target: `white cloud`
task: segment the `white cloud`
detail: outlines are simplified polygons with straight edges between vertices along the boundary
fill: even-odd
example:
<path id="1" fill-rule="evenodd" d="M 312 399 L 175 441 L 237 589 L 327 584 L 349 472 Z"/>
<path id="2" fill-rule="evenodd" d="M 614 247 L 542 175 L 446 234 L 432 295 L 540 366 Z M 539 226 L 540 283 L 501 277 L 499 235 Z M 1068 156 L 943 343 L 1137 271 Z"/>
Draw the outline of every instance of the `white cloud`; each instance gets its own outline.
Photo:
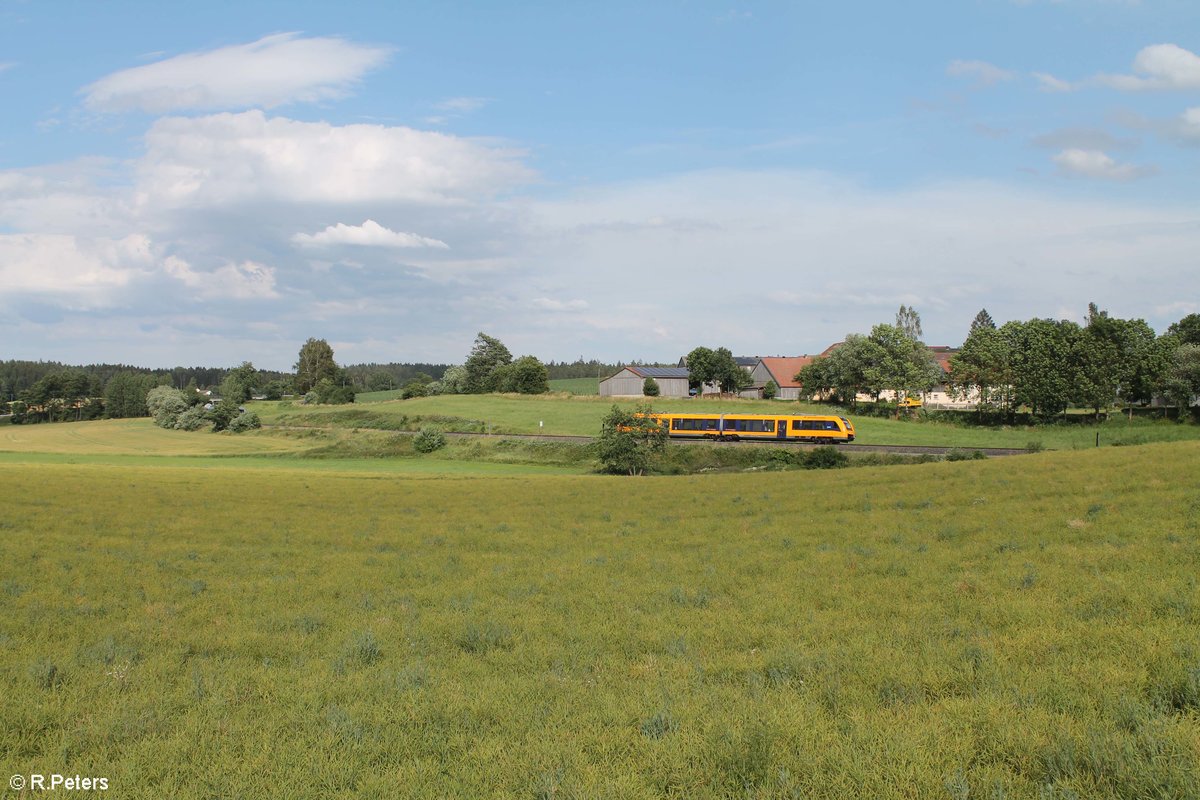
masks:
<path id="1" fill-rule="evenodd" d="M 1137 147 L 1138 140 L 1118 138 L 1101 129 L 1077 127 L 1059 129 L 1034 137 L 1030 143 L 1036 147 L 1055 150 L 1081 150 L 1088 151 L 1131 150 Z"/>
<path id="2" fill-rule="evenodd" d="M 232 203 L 271 200 L 288 203 L 345 203 L 386 200 L 430 204 L 455 203 L 503 192 L 532 179 L 533 173 L 520 162 L 523 152 L 482 141 L 401 127 L 362 124 L 338 126 L 323 122 L 302 122 L 253 110 L 193 118 L 173 117 L 157 120 L 145 137 L 147 151 L 138 165 L 138 200 L 143 205 L 174 207 L 216 207 Z"/>
<path id="3" fill-rule="evenodd" d="M 0 299 L 13 295 L 37 294 L 60 298 L 70 308 L 98 308 L 112 305 L 119 291 L 140 277 L 148 276 L 154 268 L 149 239 L 142 235 L 132 235 L 119 239 L 86 239 L 64 234 L 13 234 L 0 236 Z"/>
<path id="4" fill-rule="evenodd" d="M 1179 319 L 1190 314 L 1196 313 L 1200 313 L 1200 303 L 1192 301 L 1178 301 L 1157 306 L 1154 310 L 1157 315 L 1168 318 Z"/>
<path id="5" fill-rule="evenodd" d="M 479 329 L 500 336 L 512 350 L 554 359 L 584 357 L 674 359 L 698 344 L 728 346 L 740 353 L 812 353 L 850 333 L 890 319 L 901 301 L 919 307 L 931 342 L 960 343 L 975 311 L 985 305 L 998 320 L 1052 315 L 1094 299 L 1117 315 L 1147 318 L 1159 331 L 1171 320 L 1155 310 L 1178 300 L 1176 287 L 1190 281 L 1200 243 L 1200 219 L 1191 205 L 1073 200 L 976 181 L 881 191 L 826 174 L 783 170 L 702 172 L 589 189 L 572 195 L 445 206 L 386 200 L 345 203 L 271 190 L 270 201 L 186 209 L 187 213 L 159 215 L 154 204 L 142 205 L 130 224 L 147 235 L 86 238 L 33 233 L 0 237 L 0 303 L 19 324 L 18 340 L 40 342 L 94 325 L 104 329 L 96 340 L 72 332 L 73 342 L 26 352 L 30 355 L 162 364 L 192 360 L 289 367 L 299 343 L 313 334 L 338 342 L 339 360 L 461 359 Z M 315 249 L 297 252 L 294 232 L 335 243 L 388 240 L 402 234 L 384 225 L 328 225 L 335 219 L 391 220 L 455 243 L 452 253 L 436 247 L 357 249 L 354 268 Z M 56 185 L 46 174 L 0 173 L 0 198 Z M 1098 177 L 1127 179 L 1131 166 L 1100 160 L 1089 163 Z M 1154 263 L 1158 280 L 1149 282 L 1129 264 Z M 245 328 L 251 319 L 275 325 L 261 336 Z M 1095 297 L 1080 296 L 1079 285 L 1093 286 Z M 104 308 L 103 321 L 87 311 Z"/>
<path id="6" fill-rule="evenodd" d="M 553 311 L 580 311 L 589 308 L 589 304 L 586 301 L 578 299 L 564 301 L 543 297 L 532 299 L 530 305 L 538 310 Z"/>
<path id="7" fill-rule="evenodd" d="M 1200 89 L 1200 56 L 1174 44 L 1156 44 L 1142 49 L 1135 58 L 1133 65 L 1134 75 L 1100 75 L 1092 80 L 1096 83 L 1124 91 L 1165 90 L 1191 90 Z"/>
<path id="8" fill-rule="evenodd" d="M 447 249 L 449 245 L 439 240 L 410 233 L 394 231 L 368 219 L 360 226 L 350 226 L 340 223 L 330 226 L 315 234 L 296 233 L 292 238 L 293 242 L 304 247 L 320 247 L 340 245 L 352 245 L 368 247 L 403 248 L 421 248 L 425 247 Z"/>
<path id="9" fill-rule="evenodd" d="M 1031 74 L 1039 84 L 1039 88 L 1043 91 L 1050 92 L 1059 93 L 1072 91 L 1075 87 L 1069 82 L 1058 78 L 1047 73 L 1037 72 Z"/>
<path id="10" fill-rule="evenodd" d="M 973 79 L 976 87 L 988 87 L 1004 81 L 1010 80 L 1015 76 L 1012 72 L 1003 69 L 987 62 L 975 60 L 953 60 L 946 68 L 947 76 Z"/>
<path id="11" fill-rule="evenodd" d="M 457 97 L 443 100 L 433 107 L 441 113 L 424 117 L 423 122 L 429 125 L 438 126 L 444 125 L 454 119 L 461 118 L 482 108 L 491 102 L 490 98 L 474 97 Z"/>
<path id="12" fill-rule="evenodd" d="M 490 102 L 488 98 L 476 97 L 458 97 L 446 99 L 440 102 L 435 106 L 438 110 L 448 112 L 459 114 L 465 114 L 473 112 L 482 108 Z"/>
<path id="13" fill-rule="evenodd" d="M 1188 109 L 1181 115 L 1174 126 L 1177 137 L 1188 142 L 1200 142 L 1200 107 Z"/>
<path id="14" fill-rule="evenodd" d="M 108 75 L 82 89 L 85 105 L 94 110 L 108 112 L 143 111 L 157 114 L 188 109 L 208 110 L 255 107 L 272 107 L 295 102 L 313 102 L 343 96 L 368 71 L 383 64 L 391 53 L 388 48 L 356 44 L 337 37 L 302 38 L 298 33 L 284 33 L 265 37 L 255 42 L 182 55 Z"/>
<path id="15" fill-rule="evenodd" d="M 1120 181 L 1129 181 L 1152 174 L 1152 168 L 1120 163 L 1102 151 L 1073 148 L 1062 151 L 1052 158 L 1062 174 L 1071 177 L 1080 177 Z"/>
<path id="16" fill-rule="evenodd" d="M 279 297 L 275 287 L 275 269 L 248 260 L 239 264 L 229 262 L 210 272 L 198 271 L 183 259 L 176 256 L 168 256 L 163 263 L 164 272 L 181 282 L 198 297 L 202 299 L 227 298 L 234 299 L 267 299 Z"/>
<path id="17" fill-rule="evenodd" d="M 112 183 L 121 177 L 114 169 L 114 164 L 106 159 L 88 158 L 56 165 L 0 172 L 0 222 L 18 230 L 66 234 L 84 237 L 121 237 L 137 226 L 131 223 L 124 197 L 112 189 Z"/>

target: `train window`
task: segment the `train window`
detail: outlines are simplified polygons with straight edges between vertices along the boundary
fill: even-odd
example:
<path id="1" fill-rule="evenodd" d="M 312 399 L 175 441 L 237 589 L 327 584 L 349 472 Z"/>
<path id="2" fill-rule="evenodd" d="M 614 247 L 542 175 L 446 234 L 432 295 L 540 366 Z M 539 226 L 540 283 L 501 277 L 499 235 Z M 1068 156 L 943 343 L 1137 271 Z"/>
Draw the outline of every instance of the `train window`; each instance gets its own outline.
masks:
<path id="1" fill-rule="evenodd" d="M 775 432 L 775 420 L 768 420 L 763 422 L 763 428 L 764 432 Z"/>
<path id="2" fill-rule="evenodd" d="M 791 429 L 794 431 L 803 430 L 803 421 L 794 419 L 791 422 Z"/>

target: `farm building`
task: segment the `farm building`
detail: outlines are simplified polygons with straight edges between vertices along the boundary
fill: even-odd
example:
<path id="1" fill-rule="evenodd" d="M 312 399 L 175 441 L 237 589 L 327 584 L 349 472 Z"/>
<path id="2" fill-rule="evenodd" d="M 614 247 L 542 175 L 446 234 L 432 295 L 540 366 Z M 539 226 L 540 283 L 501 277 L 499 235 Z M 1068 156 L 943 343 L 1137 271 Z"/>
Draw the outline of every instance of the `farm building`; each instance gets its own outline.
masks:
<path id="1" fill-rule="evenodd" d="M 785 400 L 796 400 L 800 398 L 801 385 L 795 379 L 796 374 L 814 359 L 810 356 L 798 357 L 764 357 L 759 359 L 751 371 L 753 382 L 753 396 L 761 397 L 763 387 L 770 381 L 774 381 L 779 388 L 775 398 Z"/>
<path id="2" fill-rule="evenodd" d="M 599 392 L 601 396 L 642 396 L 645 378 L 652 378 L 658 383 L 661 397 L 681 397 L 685 398 L 689 396 L 688 371 L 685 367 L 659 367 L 629 366 L 600 381 Z"/>

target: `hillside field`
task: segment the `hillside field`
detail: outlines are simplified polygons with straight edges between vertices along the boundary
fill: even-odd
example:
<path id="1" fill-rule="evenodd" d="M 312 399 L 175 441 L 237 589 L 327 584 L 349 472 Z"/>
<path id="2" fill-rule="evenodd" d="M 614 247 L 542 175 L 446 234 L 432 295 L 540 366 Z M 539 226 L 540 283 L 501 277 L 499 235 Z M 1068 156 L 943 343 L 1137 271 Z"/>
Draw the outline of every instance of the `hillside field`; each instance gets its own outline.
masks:
<path id="1" fill-rule="evenodd" d="M 887 468 L 635 479 L 592 476 L 405 477 L 381 462 L 270 465 L 270 458 L 231 457 L 200 474 L 182 456 L 123 463 L 0 462 L 0 771 L 107 776 L 113 797 L 914 798 L 1195 798 L 1200 788 L 1200 443 L 1186 442 Z"/>

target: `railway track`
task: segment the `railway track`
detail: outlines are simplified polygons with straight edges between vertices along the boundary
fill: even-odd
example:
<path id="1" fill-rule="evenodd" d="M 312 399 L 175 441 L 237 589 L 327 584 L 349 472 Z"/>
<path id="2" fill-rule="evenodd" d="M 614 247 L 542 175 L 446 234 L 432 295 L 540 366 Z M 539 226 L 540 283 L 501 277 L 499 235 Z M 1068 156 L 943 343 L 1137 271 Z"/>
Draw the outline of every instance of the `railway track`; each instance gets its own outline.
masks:
<path id="1" fill-rule="evenodd" d="M 920 455 L 945 455 L 952 451 L 979 452 L 988 457 L 1023 455 L 1030 452 L 1022 448 L 1001 448 L 989 447 L 901 445 L 848 443 L 836 446 L 848 452 Z M 761 440 L 719 441 L 680 438 L 671 440 L 672 443 L 694 446 L 724 447 L 733 446 L 762 446 L 769 445 L 803 449 L 809 449 L 827 445 L 789 440 L 766 439 Z M 571 442 L 585 444 L 592 441 L 594 437 L 570 435 L 447 433 L 448 437 L 484 438 Z"/>
<path id="2" fill-rule="evenodd" d="M 952 451 L 979 452 L 988 457 L 1014 456 L 1029 454 L 1028 450 L 1021 448 L 1006 448 L 959 446 L 933 446 L 847 443 L 835 445 L 846 452 L 902 454 L 915 456 L 924 455 L 943 456 Z M 445 432 L 446 437 L 561 442 L 585 444 L 593 441 L 594 437 L 575 435 Z M 671 439 L 672 443 L 690 446 L 724 447 L 737 446 L 782 446 L 807 450 L 827 444 L 772 439 L 731 441 L 718 441 L 699 439 Z M 272 425 L 263 426 L 280 430 L 303 430 L 317 428 L 334 431 L 335 427 Z M 402 435 L 416 435 L 418 431 L 401 431 L 389 430 L 384 432 Z"/>

